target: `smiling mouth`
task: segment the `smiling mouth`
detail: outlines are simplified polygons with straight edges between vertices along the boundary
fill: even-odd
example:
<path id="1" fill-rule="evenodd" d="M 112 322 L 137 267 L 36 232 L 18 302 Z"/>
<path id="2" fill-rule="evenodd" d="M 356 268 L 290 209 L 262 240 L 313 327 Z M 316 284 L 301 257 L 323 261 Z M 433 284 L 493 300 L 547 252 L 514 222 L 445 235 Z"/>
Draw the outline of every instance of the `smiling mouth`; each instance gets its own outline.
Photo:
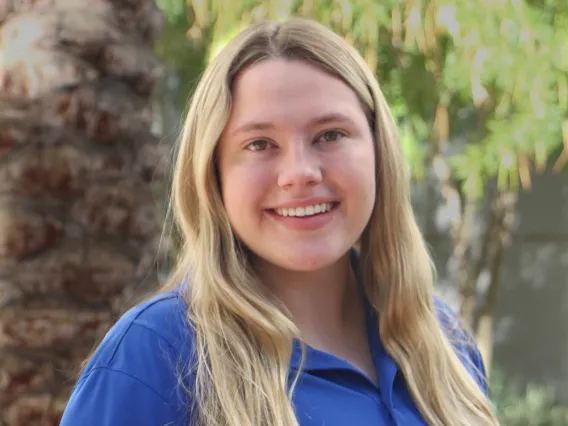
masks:
<path id="1" fill-rule="evenodd" d="M 324 214 L 330 212 L 340 204 L 336 202 L 332 202 L 330 203 L 323 203 L 300 207 L 292 208 L 287 208 L 271 209 L 270 211 L 275 214 L 282 217 L 311 217 Z"/>

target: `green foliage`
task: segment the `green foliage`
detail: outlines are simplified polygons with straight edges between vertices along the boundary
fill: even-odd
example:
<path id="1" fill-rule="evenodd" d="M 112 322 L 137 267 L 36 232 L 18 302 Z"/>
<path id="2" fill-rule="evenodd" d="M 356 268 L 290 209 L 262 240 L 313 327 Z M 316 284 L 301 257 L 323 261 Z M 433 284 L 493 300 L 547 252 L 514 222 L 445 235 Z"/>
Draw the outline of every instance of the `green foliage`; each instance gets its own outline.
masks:
<path id="1" fill-rule="evenodd" d="M 533 385 L 529 385 L 524 388 L 514 381 L 506 380 L 501 372 L 497 370 L 491 375 L 492 391 L 491 396 L 501 422 L 503 426 L 568 426 L 568 410 L 557 403 L 554 392 L 550 389 L 545 388 Z"/>
<path id="2" fill-rule="evenodd" d="M 562 145 L 562 123 L 568 119 L 568 56 L 565 51 L 568 44 L 568 3 L 549 0 L 482 0 L 475 2 L 468 0 L 391 0 L 378 2 L 374 0 L 247 0 L 243 1 L 217 0 L 199 1 L 159 0 L 170 22 L 170 31 L 158 49 L 168 62 L 176 65 L 188 90 L 204 63 L 207 54 L 214 54 L 243 26 L 263 18 L 279 19 L 294 15 L 310 17 L 332 28 L 357 48 L 377 75 L 400 128 L 401 138 L 410 169 L 416 179 L 424 179 L 433 153 L 443 153 L 453 170 L 452 180 L 459 182 L 465 195 L 481 199 L 487 180 L 495 180 L 501 189 L 529 186 L 531 173 L 545 166 Z M 179 40 L 182 30 L 200 41 L 196 56 L 187 41 Z M 456 137 L 467 142 L 464 148 L 456 150 L 452 143 Z M 568 147 L 568 133 L 564 137 Z"/>
<path id="3" fill-rule="evenodd" d="M 186 4 L 184 1 L 174 0 L 156 0 L 156 3 L 163 12 L 166 18 L 170 24 L 178 22 L 181 18 L 185 16 L 186 12 Z"/>
<path id="4" fill-rule="evenodd" d="M 177 83 L 175 87 L 163 88 L 175 92 L 176 105 L 181 111 L 185 104 L 206 64 L 206 57 L 209 47 L 205 35 L 200 31 L 191 31 L 190 23 L 194 14 L 191 9 L 186 6 L 184 0 L 157 0 L 158 5 L 162 8 L 167 19 L 167 24 L 155 46 L 155 50 L 165 64 L 172 70 L 172 74 L 176 76 Z"/>

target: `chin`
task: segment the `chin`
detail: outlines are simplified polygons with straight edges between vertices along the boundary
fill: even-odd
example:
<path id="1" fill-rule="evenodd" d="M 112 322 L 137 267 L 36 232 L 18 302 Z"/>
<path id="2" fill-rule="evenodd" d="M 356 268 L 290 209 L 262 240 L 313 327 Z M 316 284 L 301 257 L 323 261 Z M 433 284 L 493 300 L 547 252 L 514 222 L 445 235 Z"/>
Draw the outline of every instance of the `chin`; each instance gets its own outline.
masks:
<path id="1" fill-rule="evenodd" d="M 316 253 L 310 254 L 298 252 L 296 253 L 292 253 L 285 257 L 280 257 L 275 263 L 284 269 L 299 272 L 312 272 L 320 270 L 330 266 L 334 264 L 341 259 L 344 253 L 339 254 L 325 253 Z"/>

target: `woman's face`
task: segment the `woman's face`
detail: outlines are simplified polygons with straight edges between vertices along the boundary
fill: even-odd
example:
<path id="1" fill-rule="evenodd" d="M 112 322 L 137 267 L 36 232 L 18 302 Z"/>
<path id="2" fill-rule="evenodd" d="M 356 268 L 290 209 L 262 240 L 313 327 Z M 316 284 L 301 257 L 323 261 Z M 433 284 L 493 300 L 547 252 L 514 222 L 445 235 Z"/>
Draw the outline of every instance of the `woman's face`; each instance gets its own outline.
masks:
<path id="1" fill-rule="evenodd" d="M 260 259 L 282 268 L 294 271 L 314 271 L 330 265 L 342 258 L 358 240 L 369 220 L 375 201 L 375 159 L 373 138 L 364 112 L 355 93 L 341 80 L 306 62 L 276 59 L 263 61 L 244 70 L 234 82 L 232 111 L 218 148 L 222 198 L 232 227 L 239 239 Z"/>

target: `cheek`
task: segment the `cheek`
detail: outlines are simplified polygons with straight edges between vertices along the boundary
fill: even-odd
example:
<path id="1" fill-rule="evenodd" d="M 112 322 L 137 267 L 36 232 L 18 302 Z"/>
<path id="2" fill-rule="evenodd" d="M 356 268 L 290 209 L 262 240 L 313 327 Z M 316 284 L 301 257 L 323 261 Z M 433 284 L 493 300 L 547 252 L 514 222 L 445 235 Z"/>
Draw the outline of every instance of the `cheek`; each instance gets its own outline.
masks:
<path id="1" fill-rule="evenodd" d="M 365 147 L 361 156 L 360 161 L 360 170 L 363 178 L 366 184 L 366 189 L 372 192 L 372 200 L 374 204 L 376 193 L 376 157 L 375 150 L 373 142 L 369 142 Z"/>
<path id="2" fill-rule="evenodd" d="M 339 173 L 338 178 L 345 182 L 345 186 L 344 190 L 348 196 L 357 198 L 357 203 L 363 205 L 374 204 L 376 195 L 376 185 L 375 156 L 373 147 L 369 143 L 370 147 L 364 145 L 359 149 L 353 151 L 349 154 L 342 157 L 335 165 L 336 169 Z"/>
<path id="3" fill-rule="evenodd" d="M 234 165 L 225 168 L 221 174 L 221 180 L 222 194 L 224 205 L 230 220 L 233 225 L 244 222 L 247 218 L 251 218 L 255 211 L 260 211 L 262 208 L 263 199 L 267 191 L 269 176 L 266 172 L 265 168 L 248 165 Z"/>

